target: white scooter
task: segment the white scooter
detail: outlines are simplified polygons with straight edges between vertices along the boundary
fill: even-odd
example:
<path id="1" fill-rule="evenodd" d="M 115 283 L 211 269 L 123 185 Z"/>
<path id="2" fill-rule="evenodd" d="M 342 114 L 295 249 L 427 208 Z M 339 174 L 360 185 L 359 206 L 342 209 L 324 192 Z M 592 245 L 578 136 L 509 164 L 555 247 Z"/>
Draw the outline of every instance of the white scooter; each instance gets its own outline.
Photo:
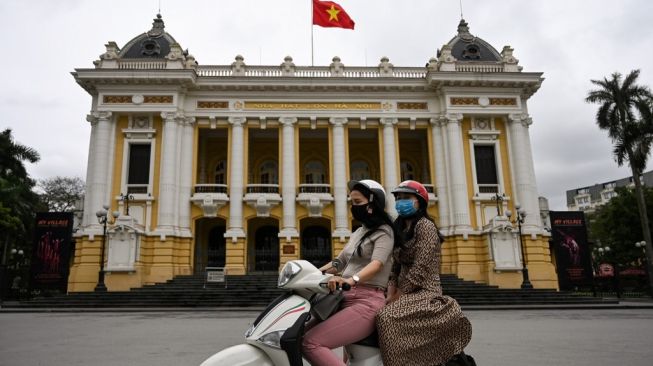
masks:
<path id="1" fill-rule="evenodd" d="M 249 329 L 245 332 L 246 342 L 223 350 L 215 354 L 203 362 L 200 366 L 298 366 L 309 365 L 301 356 L 302 343 L 305 323 L 311 318 L 310 311 L 311 307 L 310 300 L 316 293 L 328 293 L 327 282 L 332 275 L 326 275 L 309 262 L 304 260 L 295 260 L 286 263 L 279 276 L 278 286 L 289 291 L 275 299 L 257 318 Z M 344 347 L 350 366 L 382 366 L 382 361 L 376 337 L 368 337 L 368 339 Z"/>
<path id="2" fill-rule="evenodd" d="M 315 294 L 329 292 L 327 284 L 331 274 L 324 274 L 307 260 L 295 260 L 287 263 L 279 274 L 278 287 L 289 290 L 273 301 L 257 318 L 249 329 L 245 333 L 246 343 L 227 348 L 215 354 L 203 362 L 200 366 L 311 366 L 302 358 L 301 351 L 305 324 L 311 317 L 310 311 L 311 307 L 310 300 Z M 343 347 L 348 359 L 348 366 L 383 366 L 376 332 L 364 340 Z M 476 366 L 473 358 L 462 353 L 447 361 L 446 366 Z M 333 262 L 334 267 L 338 268 L 338 262 Z M 349 285 L 345 284 L 343 290 L 347 290 Z"/>

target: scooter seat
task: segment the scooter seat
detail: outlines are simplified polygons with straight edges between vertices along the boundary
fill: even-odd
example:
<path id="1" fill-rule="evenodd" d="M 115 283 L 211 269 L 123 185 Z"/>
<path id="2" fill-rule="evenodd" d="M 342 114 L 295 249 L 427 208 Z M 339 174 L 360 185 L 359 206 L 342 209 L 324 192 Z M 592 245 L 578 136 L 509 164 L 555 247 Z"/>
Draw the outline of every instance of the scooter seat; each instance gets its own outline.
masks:
<path id="1" fill-rule="evenodd" d="M 370 347 L 380 348 L 379 343 L 378 333 L 375 329 L 375 331 L 367 337 L 359 341 L 354 343 L 354 344 L 359 345 Z"/>

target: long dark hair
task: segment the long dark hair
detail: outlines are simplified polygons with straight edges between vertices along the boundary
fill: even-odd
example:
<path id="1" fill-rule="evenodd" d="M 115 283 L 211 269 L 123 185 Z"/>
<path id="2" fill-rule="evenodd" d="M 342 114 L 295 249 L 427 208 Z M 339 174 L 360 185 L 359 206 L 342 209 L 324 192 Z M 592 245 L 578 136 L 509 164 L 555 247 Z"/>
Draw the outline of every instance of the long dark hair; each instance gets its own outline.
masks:
<path id="1" fill-rule="evenodd" d="M 444 238 L 437 225 L 428 213 L 427 210 L 427 203 L 418 196 L 419 207 L 415 214 L 408 217 L 404 217 L 398 216 L 394 223 L 395 230 L 402 238 L 400 245 L 401 247 L 406 242 L 412 239 L 415 234 L 415 227 L 418 221 L 423 217 L 432 222 L 435 226 L 440 243 L 444 243 Z M 410 227 L 406 226 L 410 225 Z"/>
<path id="2" fill-rule="evenodd" d="M 369 220 L 364 225 L 368 230 L 360 240 L 356 250 L 359 257 L 362 256 L 362 242 L 368 237 L 379 229 L 384 224 L 388 225 L 392 231 L 394 243 L 394 247 L 400 247 L 403 243 L 401 233 L 398 231 L 391 218 L 385 210 L 385 208 L 380 206 L 379 200 L 372 199 L 367 205 L 368 207 L 372 209 Z M 372 194 L 373 193 L 366 189 L 359 189 L 357 186 L 357 190 L 363 194 L 369 200 Z"/>

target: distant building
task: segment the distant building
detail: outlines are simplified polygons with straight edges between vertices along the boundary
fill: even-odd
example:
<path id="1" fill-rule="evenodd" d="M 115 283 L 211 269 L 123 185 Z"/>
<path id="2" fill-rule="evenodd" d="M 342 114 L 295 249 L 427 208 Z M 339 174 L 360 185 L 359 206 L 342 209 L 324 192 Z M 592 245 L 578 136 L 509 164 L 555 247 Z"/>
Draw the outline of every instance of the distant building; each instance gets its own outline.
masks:
<path id="1" fill-rule="evenodd" d="M 616 196 L 615 188 L 620 187 L 627 187 L 632 188 L 634 185 L 632 177 L 625 178 L 570 190 L 566 191 L 568 211 L 582 211 L 590 213 L 595 211 L 596 208 L 608 202 L 612 198 Z M 653 170 L 642 174 L 640 178 L 643 185 L 653 186 Z"/>

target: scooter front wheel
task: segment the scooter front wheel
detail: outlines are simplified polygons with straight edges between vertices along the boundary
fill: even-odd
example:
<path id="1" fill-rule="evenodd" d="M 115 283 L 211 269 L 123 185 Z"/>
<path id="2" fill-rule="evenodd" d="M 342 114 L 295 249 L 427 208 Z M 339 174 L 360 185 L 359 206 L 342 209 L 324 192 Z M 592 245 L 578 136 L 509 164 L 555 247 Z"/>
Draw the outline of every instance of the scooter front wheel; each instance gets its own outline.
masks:
<path id="1" fill-rule="evenodd" d="M 200 366 L 223 366 L 227 365 L 234 366 L 274 366 L 273 362 L 270 359 L 263 351 L 249 344 L 241 344 L 227 348 L 215 354 L 203 362 Z"/>

